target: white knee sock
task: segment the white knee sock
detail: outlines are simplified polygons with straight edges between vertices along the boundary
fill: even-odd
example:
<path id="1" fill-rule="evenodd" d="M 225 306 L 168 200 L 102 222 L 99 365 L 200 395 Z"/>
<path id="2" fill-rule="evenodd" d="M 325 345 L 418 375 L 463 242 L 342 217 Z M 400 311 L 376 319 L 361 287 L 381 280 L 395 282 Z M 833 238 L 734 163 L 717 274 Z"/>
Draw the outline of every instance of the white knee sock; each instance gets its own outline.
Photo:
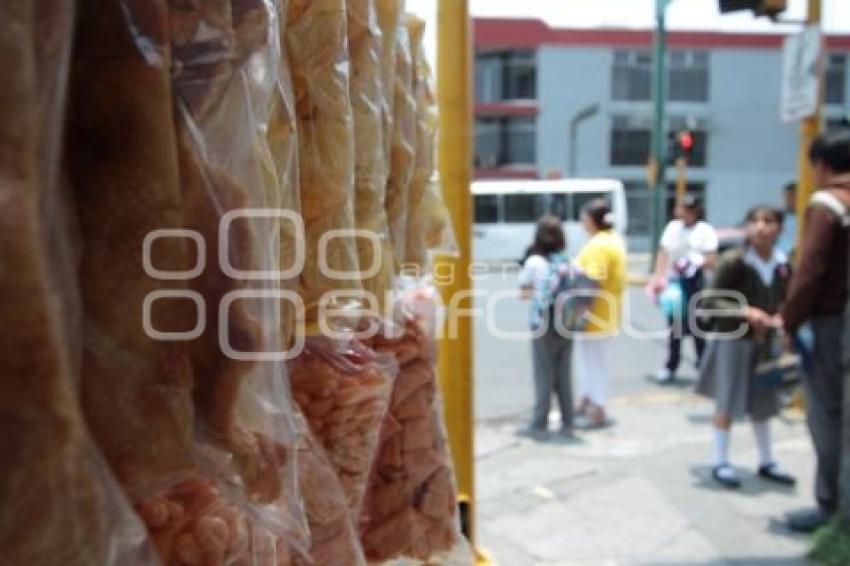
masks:
<path id="1" fill-rule="evenodd" d="M 714 427 L 714 434 L 715 466 L 728 465 L 728 456 L 730 440 L 730 430 Z"/>
<path id="2" fill-rule="evenodd" d="M 760 465 L 767 465 L 773 463 L 772 449 L 769 422 L 765 421 L 753 422 L 752 424 L 758 451 Z"/>

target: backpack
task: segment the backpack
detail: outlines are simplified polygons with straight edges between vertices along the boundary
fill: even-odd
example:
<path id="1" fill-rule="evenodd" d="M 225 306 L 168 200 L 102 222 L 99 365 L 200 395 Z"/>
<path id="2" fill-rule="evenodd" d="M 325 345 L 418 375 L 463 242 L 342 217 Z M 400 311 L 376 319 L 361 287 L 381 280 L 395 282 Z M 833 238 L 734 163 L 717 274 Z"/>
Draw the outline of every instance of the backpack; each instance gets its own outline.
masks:
<path id="1" fill-rule="evenodd" d="M 596 298 L 596 291 L 599 287 L 598 282 L 592 279 L 583 271 L 572 263 L 568 263 L 558 270 L 556 286 L 553 291 L 554 299 L 551 305 L 550 315 L 552 315 L 552 321 L 557 316 L 564 329 L 571 332 L 580 332 L 586 327 L 586 314 L 591 308 Z"/>

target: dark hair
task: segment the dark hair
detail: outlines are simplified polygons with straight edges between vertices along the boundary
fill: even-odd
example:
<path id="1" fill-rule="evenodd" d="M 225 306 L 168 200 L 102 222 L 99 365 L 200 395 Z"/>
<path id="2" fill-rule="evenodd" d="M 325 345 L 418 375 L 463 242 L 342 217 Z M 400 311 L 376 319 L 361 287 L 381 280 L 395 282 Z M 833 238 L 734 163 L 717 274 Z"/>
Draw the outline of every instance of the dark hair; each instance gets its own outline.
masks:
<path id="1" fill-rule="evenodd" d="M 613 228 L 613 220 L 611 217 L 611 208 L 607 200 L 600 198 L 596 198 L 587 203 L 582 210 L 593 222 L 598 230 L 608 230 Z"/>
<path id="2" fill-rule="evenodd" d="M 566 247 L 566 237 L 560 220 L 557 216 L 551 215 L 545 215 L 538 220 L 533 244 L 527 250 L 523 261 L 527 260 L 531 255 L 540 255 L 546 257 L 552 254 L 562 252 Z"/>
<path id="3" fill-rule="evenodd" d="M 784 192 L 787 193 L 796 192 L 798 187 L 796 182 L 788 182 L 784 187 Z"/>
<path id="4" fill-rule="evenodd" d="M 780 228 L 782 228 L 784 221 L 784 213 L 776 207 L 764 204 L 760 204 L 752 207 L 747 211 L 744 222 L 748 224 L 754 221 L 757 215 L 761 213 L 765 213 L 775 219 Z"/>
<path id="5" fill-rule="evenodd" d="M 850 130 L 843 129 L 819 135 L 812 143 L 809 152 L 809 159 L 814 164 L 821 163 L 834 173 L 839 174 L 850 172 Z"/>
<path id="6" fill-rule="evenodd" d="M 678 200 L 677 204 L 682 207 L 691 212 L 696 216 L 697 220 L 704 220 L 705 214 L 701 200 L 695 196 L 690 194 L 687 194 Z"/>

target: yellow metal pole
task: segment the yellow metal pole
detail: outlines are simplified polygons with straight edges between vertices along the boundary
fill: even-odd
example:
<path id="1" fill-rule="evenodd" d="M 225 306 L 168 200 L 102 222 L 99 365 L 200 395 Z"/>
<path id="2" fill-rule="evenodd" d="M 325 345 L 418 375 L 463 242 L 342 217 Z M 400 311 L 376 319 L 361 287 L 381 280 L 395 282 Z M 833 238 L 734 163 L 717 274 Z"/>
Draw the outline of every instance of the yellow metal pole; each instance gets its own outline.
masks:
<path id="1" fill-rule="evenodd" d="M 816 111 L 814 115 L 802 121 L 800 129 L 800 144 L 798 158 L 797 216 L 798 222 L 796 239 L 797 259 L 799 262 L 805 219 L 805 211 L 812 194 L 816 190 L 813 171 L 808 156 L 810 147 L 814 139 L 819 135 L 821 127 L 821 99 L 818 103 Z M 808 25 L 820 25 L 822 17 L 822 0 L 809 0 L 806 21 Z M 803 389 L 799 388 L 792 399 L 792 406 L 800 410 L 804 410 L 806 403 Z"/>
<path id="2" fill-rule="evenodd" d="M 821 127 L 821 102 L 819 102 L 816 114 L 802 121 L 800 131 L 801 136 L 798 159 L 798 178 L 797 201 L 798 220 L 797 249 L 800 249 L 804 227 L 804 212 L 812 194 L 815 190 L 813 173 L 808 157 L 809 149 L 813 140 L 819 135 Z M 822 0 L 809 0 L 808 4 L 807 25 L 820 25 L 822 16 Z"/>
<path id="3" fill-rule="evenodd" d="M 679 202 L 687 195 L 687 161 L 685 157 L 679 157 L 676 161 L 676 170 L 677 174 L 676 183 L 676 201 Z"/>
<path id="4" fill-rule="evenodd" d="M 439 111 L 439 174 L 443 193 L 451 215 L 459 252 L 458 257 L 440 257 L 435 270 L 446 311 L 449 329 L 439 342 L 439 373 L 449 440 L 455 465 L 462 529 L 474 549 L 478 564 L 487 564 L 487 559 L 476 549 L 475 514 L 473 364 L 472 320 L 463 313 L 472 307 L 470 266 L 471 260 L 472 203 L 471 190 L 472 144 L 472 50 L 468 0 L 438 0 L 438 19 L 437 84 Z"/>

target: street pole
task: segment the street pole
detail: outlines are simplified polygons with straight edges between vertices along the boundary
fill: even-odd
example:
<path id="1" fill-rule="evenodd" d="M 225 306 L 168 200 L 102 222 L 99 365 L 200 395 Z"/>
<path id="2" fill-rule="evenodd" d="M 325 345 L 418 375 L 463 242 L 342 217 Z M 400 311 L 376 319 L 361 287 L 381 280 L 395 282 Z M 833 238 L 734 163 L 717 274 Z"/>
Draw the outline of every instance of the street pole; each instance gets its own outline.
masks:
<path id="1" fill-rule="evenodd" d="M 568 178 L 575 178 L 577 173 L 578 148 L 577 143 L 578 125 L 594 116 L 599 112 L 600 108 L 599 104 L 593 104 L 586 107 L 573 116 L 570 122 L 569 131 L 569 149 Z"/>
<path id="2" fill-rule="evenodd" d="M 804 226 L 804 212 L 812 195 L 816 188 L 812 169 L 808 156 L 810 147 L 814 139 L 819 135 L 821 127 L 822 92 L 815 114 L 803 120 L 800 129 L 800 142 L 798 160 L 798 176 L 797 207 L 798 215 L 797 250 L 801 249 Z M 822 18 L 822 0 L 809 0 L 807 13 L 806 24 L 812 26 L 819 26 Z"/>
<path id="3" fill-rule="evenodd" d="M 653 97 L 655 105 L 654 122 L 652 141 L 653 145 L 651 159 L 655 164 L 650 166 L 650 170 L 654 170 L 654 182 L 651 188 L 652 220 L 651 240 L 652 260 L 649 270 L 654 270 L 660 238 L 665 220 L 666 184 L 665 176 L 666 164 L 666 110 L 667 88 L 666 58 L 667 54 L 666 21 L 666 9 L 673 0 L 656 0 L 656 26 L 654 40 Z"/>
<path id="4" fill-rule="evenodd" d="M 679 202 L 687 195 L 687 159 L 684 157 L 679 157 L 676 161 L 676 201 Z"/>
<path id="5" fill-rule="evenodd" d="M 451 276 L 436 278 L 446 310 L 446 318 L 456 330 L 453 336 L 440 337 L 438 369 L 449 443 L 454 463 L 461 528 L 476 553 L 476 564 L 488 564 L 487 559 L 476 546 L 474 479 L 474 460 L 473 347 L 471 317 L 463 315 L 472 307 L 470 266 L 471 260 L 472 203 L 471 188 L 472 150 L 472 47 L 468 0 L 439 0 L 438 11 L 437 87 L 439 111 L 439 174 L 442 191 L 450 213 L 458 248 L 458 255 L 437 257 L 435 272 Z M 455 301 L 453 297 L 463 297 L 463 301 Z"/>

